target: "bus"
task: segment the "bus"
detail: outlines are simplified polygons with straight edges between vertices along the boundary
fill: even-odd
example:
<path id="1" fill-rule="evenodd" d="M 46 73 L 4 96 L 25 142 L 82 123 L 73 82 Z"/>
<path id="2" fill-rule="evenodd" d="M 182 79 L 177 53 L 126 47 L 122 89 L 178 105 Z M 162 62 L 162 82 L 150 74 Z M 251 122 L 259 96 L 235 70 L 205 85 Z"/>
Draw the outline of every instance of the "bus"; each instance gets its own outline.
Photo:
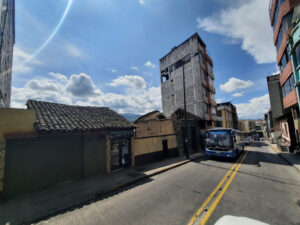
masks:
<path id="1" fill-rule="evenodd" d="M 234 158 L 236 157 L 244 151 L 244 146 L 245 146 L 243 133 L 240 131 L 229 128 L 213 128 L 215 129 L 210 129 L 205 132 L 205 151 L 206 155 L 211 156 Z"/>

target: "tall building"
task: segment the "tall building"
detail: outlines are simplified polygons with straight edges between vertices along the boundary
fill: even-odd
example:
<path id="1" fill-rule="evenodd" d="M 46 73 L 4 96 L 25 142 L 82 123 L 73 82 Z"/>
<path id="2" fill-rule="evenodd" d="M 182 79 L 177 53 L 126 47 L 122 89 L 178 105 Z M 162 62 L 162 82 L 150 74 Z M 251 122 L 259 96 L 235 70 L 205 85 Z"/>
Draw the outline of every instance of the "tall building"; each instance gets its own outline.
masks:
<path id="1" fill-rule="evenodd" d="M 217 106 L 217 113 L 218 119 L 216 123 L 217 128 L 218 127 L 229 128 L 238 129 L 238 117 L 237 113 L 236 108 L 231 102 L 227 102 L 223 103 L 218 103 Z"/>
<path id="2" fill-rule="evenodd" d="M 171 49 L 169 53 L 160 59 L 161 85 L 163 113 L 167 116 L 169 116 L 179 108 L 184 108 L 184 87 L 185 85 L 186 98 L 186 107 L 187 111 L 202 119 L 205 123 L 206 128 L 214 126 L 214 121 L 216 121 L 216 108 L 215 93 L 213 67 L 213 62 L 206 52 L 206 45 L 200 37 L 198 33 L 196 33 L 179 45 Z"/>
<path id="3" fill-rule="evenodd" d="M 13 48 L 15 41 L 15 0 L 0 0 L 0 27 L 1 31 L 0 36 L 0 108 L 6 107 L 10 107 L 11 90 L 12 72 Z"/>
<path id="4" fill-rule="evenodd" d="M 284 114 L 283 104 L 282 99 L 282 95 L 280 83 L 280 74 L 276 74 L 276 75 L 267 76 L 267 83 L 268 87 L 271 110 L 268 114 L 268 119 L 272 118 L 269 122 L 268 127 L 271 133 L 277 132 L 276 136 L 280 136 L 280 126 L 278 118 L 282 117 Z"/>
<path id="5" fill-rule="evenodd" d="M 284 111 L 284 115 L 280 119 L 280 124 L 282 136 L 282 139 L 286 139 L 285 144 L 287 148 L 291 149 L 295 148 L 297 141 L 295 141 L 299 139 L 299 134 L 298 117 L 299 113 L 297 93 L 296 92 L 291 59 L 290 55 L 291 53 L 288 47 L 289 37 L 293 29 L 292 23 L 294 10 L 296 6 L 300 4 L 300 0 L 271 0 L 269 9 L 271 25 L 273 29 L 273 40 L 276 47 L 277 53 L 277 63 L 280 69 L 280 85 L 282 92 L 282 99 Z M 272 113 L 274 116 L 274 112 L 272 108 Z M 279 118 L 273 117 L 274 120 Z M 283 134 L 290 134 L 287 136 Z"/>

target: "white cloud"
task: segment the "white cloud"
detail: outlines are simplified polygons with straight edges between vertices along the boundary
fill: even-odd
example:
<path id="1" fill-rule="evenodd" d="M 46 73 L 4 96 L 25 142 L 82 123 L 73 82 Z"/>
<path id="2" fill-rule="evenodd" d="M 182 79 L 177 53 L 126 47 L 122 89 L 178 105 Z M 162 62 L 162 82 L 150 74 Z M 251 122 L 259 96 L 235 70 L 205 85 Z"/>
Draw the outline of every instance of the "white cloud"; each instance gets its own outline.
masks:
<path id="1" fill-rule="evenodd" d="M 223 102 L 225 99 L 225 97 L 220 98 L 216 99 L 216 102 L 219 103 Z"/>
<path id="2" fill-rule="evenodd" d="M 236 104 L 237 111 L 239 118 L 250 119 L 262 118 L 264 115 L 264 113 L 268 112 L 268 111 L 270 107 L 269 99 L 269 95 L 267 94 L 264 95 L 260 97 L 258 97 L 252 98 L 248 103 L 244 103 Z"/>
<path id="3" fill-rule="evenodd" d="M 146 66 L 154 69 L 156 67 L 155 64 L 154 64 L 150 61 L 148 61 L 143 64 Z"/>
<path id="4" fill-rule="evenodd" d="M 227 92 L 231 92 L 235 91 L 239 89 L 244 89 L 249 87 L 253 85 L 254 85 L 254 83 L 248 80 L 248 81 L 241 80 L 237 78 L 232 77 L 225 83 L 220 85 L 220 89 L 223 91 Z"/>
<path id="5" fill-rule="evenodd" d="M 143 5 L 145 4 L 145 0 L 139 0 L 139 2 L 142 6 Z"/>
<path id="6" fill-rule="evenodd" d="M 42 64 L 42 63 L 34 58 L 32 58 L 30 54 L 25 51 L 17 46 L 14 47 L 13 58 L 13 72 L 16 74 L 25 74 L 29 73 L 33 71 L 33 69 L 32 65 L 38 65 Z"/>
<path id="7" fill-rule="evenodd" d="M 53 77 L 53 79 L 34 79 L 30 80 L 21 88 L 12 87 L 12 98 L 11 105 L 12 107 L 25 108 L 25 104 L 28 99 L 32 99 L 77 105 L 102 106 L 109 107 L 121 113 L 127 112 L 143 114 L 157 109 L 161 110 L 161 91 L 160 87 L 151 87 L 147 88 L 147 84 L 142 77 L 135 75 L 129 75 L 121 76 L 111 82 L 115 86 L 123 86 L 127 88 L 120 90 L 125 93 L 118 93 L 118 94 L 110 92 L 104 93 L 95 85 L 92 79 L 89 75 L 83 73 L 79 74 L 72 74 L 69 78 L 65 75 L 57 73 L 52 73 L 49 77 Z"/>
<path id="8" fill-rule="evenodd" d="M 68 78 L 64 75 L 60 73 L 55 73 L 51 72 L 48 74 L 54 77 L 64 83 L 68 82 Z"/>
<path id="9" fill-rule="evenodd" d="M 244 94 L 244 92 L 237 92 L 232 95 L 234 97 L 242 97 Z"/>
<path id="10" fill-rule="evenodd" d="M 109 68 L 107 69 L 109 72 L 116 73 L 117 73 L 117 70 L 116 69 Z"/>
<path id="11" fill-rule="evenodd" d="M 134 66 L 131 66 L 130 69 L 133 70 L 138 71 L 138 67 Z"/>
<path id="12" fill-rule="evenodd" d="M 268 5 L 270 0 L 250 0 L 243 4 L 238 4 L 233 8 L 231 3 L 230 6 L 232 7 L 224 9 L 213 16 L 205 18 L 197 18 L 198 23 L 197 27 L 203 29 L 208 32 L 220 34 L 228 38 L 232 38 L 234 42 L 239 41 L 243 50 L 245 50 L 248 54 L 252 55 L 257 63 L 271 63 L 276 61 L 276 52 L 273 44 L 272 31 L 269 20 Z"/>
<path id="13" fill-rule="evenodd" d="M 123 75 L 125 76 L 120 76 L 112 81 L 109 85 L 115 87 L 124 86 L 137 89 L 145 89 L 147 85 L 147 84 L 143 77 L 136 75 Z"/>
<path id="14" fill-rule="evenodd" d="M 71 44 L 67 44 L 66 47 L 67 53 L 72 56 L 75 57 L 82 57 L 83 55 L 83 54 L 76 46 Z"/>
<path id="15" fill-rule="evenodd" d="M 79 97 L 85 97 L 92 96 L 98 94 L 102 94 L 102 92 L 98 89 L 95 86 L 91 77 L 84 73 L 82 73 L 78 75 L 77 74 L 73 74 L 69 79 L 67 84 L 66 85 L 66 91 L 70 93 L 74 96 Z"/>

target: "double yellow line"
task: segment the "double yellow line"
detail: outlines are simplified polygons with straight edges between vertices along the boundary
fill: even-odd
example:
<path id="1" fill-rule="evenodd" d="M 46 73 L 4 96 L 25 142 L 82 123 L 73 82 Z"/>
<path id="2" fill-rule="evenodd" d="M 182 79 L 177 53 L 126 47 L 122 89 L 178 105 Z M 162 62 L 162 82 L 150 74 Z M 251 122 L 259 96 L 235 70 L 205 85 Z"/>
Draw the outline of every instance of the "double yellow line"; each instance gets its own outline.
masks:
<path id="1" fill-rule="evenodd" d="M 203 211 L 205 207 L 209 204 L 212 199 L 220 189 L 222 187 L 226 180 L 227 180 L 227 181 L 224 187 L 220 193 L 218 195 L 202 219 L 199 224 L 202 225 L 206 224 L 206 223 L 212 214 L 218 204 L 228 188 L 234 178 L 242 163 L 246 157 L 248 151 L 246 151 L 224 176 L 223 178 L 213 191 L 197 211 L 195 215 L 191 218 L 188 224 L 189 225 L 193 225 L 197 219 Z M 227 179 L 230 175 L 230 177 L 228 180 Z"/>

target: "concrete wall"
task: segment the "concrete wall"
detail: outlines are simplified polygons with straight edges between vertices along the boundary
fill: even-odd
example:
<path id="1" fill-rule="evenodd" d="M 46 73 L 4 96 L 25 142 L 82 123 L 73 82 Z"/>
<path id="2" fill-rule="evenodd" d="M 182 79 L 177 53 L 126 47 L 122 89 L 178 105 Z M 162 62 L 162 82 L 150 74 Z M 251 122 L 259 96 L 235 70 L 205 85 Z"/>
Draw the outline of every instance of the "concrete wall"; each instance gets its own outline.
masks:
<path id="1" fill-rule="evenodd" d="M 18 109 L 6 108 L 0 108 L 0 193 L 3 189 L 4 170 L 5 164 L 5 160 L 4 162 L 5 157 L 6 141 L 4 138 L 6 136 L 36 136 L 37 134 L 34 128 L 34 123 L 36 116 L 35 110 Z"/>
<path id="2" fill-rule="evenodd" d="M 5 108 L 0 108 L 0 139 L 3 139 L 5 135 L 6 136 L 27 135 L 36 135 L 36 132 L 34 128 L 34 123 L 36 116 L 36 114 L 34 110 L 19 109 Z"/>
<path id="3" fill-rule="evenodd" d="M 272 114 L 272 121 L 274 125 L 276 123 L 276 119 L 283 115 L 284 114 L 283 107 L 282 96 L 280 84 L 280 75 L 278 74 L 279 75 L 275 75 L 267 77 L 267 79 L 269 94 L 271 108 Z"/>
<path id="4" fill-rule="evenodd" d="M 211 114 L 211 111 L 205 112 L 204 107 L 204 102 L 208 103 L 212 101 L 215 107 L 215 99 L 210 99 L 210 93 L 206 97 L 203 92 L 203 84 L 209 90 L 210 86 L 214 89 L 213 83 L 209 85 L 209 81 L 205 77 L 205 72 L 211 75 L 211 80 L 215 80 L 212 72 L 208 72 L 206 61 L 204 62 L 205 49 L 199 44 L 197 37 L 195 35 L 171 51 L 170 53 L 160 60 L 160 70 L 163 71 L 168 69 L 168 73 L 169 79 L 164 82 L 161 82 L 162 102 L 163 113 L 167 116 L 169 116 L 179 108 L 184 108 L 183 78 L 183 66 L 184 68 L 185 85 L 186 95 L 186 103 L 187 111 L 204 119 Z M 174 64 L 187 56 L 192 59 L 186 61 L 184 65 L 177 68 Z"/>
<path id="5" fill-rule="evenodd" d="M 0 28 L 3 35 L 0 36 L 0 40 L 1 44 L 0 49 L 0 75 L 1 73 L 0 80 L 0 108 L 5 107 L 10 107 L 11 88 L 12 72 L 13 48 L 15 40 L 15 25 L 14 21 L 15 21 L 14 15 L 15 11 L 15 0 L 2 0 L 0 3 L 1 12 L 0 21 Z"/>
<path id="6" fill-rule="evenodd" d="M 11 139 L 6 141 L 6 149 L 3 192 L 5 198 L 10 198 L 23 193 L 41 189 L 71 180 L 77 180 L 83 178 L 83 166 L 84 162 L 83 157 L 83 136 L 51 136 L 45 137 L 19 139 Z"/>
<path id="7" fill-rule="evenodd" d="M 169 141 L 168 142 L 168 149 L 173 149 L 177 148 L 177 144 L 176 135 L 171 135 L 169 136 L 165 136 L 155 137 L 136 139 L 134 141 L 134 152 L 135 156 L 137 156 L 150 153 L 163 151 L 162 141 L 165 140 Z"/>
<path id="8" fill-rule="evenodd" d="M 167 135 L 174 134 L 174 132 L 173 121 L 168 119 L 169 120 L 153 120 L 142 122 L 135 124 L 137 125 L 136 129 L 136 133 L 135 137 L 137 138 L 144 137 L 149 137 L 154 136 Z"/>
<path id="9" fill-rule="evenodd" d="M 135 137 L 132 141 L 132 153 L 134 156 L 134 163 L 137 165 L 162 159 L 165 157 L 177 155 L 177 143 L 176 134 L 175 134 L 172 120 L 167 119 L 165 120 L 152 120 L 141 122 L 136 124 L 136 133 Z M 163 151 L 163 141 L 167 141 L 167 146 L 168 150 L 166 154 Z"/>
<path id="10" fill-rule="evenodd" d="M 89 177 L 103 173 L 106 173 L 106 139 L 105 135 L 95 134 L 91 134 L 87 135 L 84 135 L 84 176 L 85 178 Z"/>

